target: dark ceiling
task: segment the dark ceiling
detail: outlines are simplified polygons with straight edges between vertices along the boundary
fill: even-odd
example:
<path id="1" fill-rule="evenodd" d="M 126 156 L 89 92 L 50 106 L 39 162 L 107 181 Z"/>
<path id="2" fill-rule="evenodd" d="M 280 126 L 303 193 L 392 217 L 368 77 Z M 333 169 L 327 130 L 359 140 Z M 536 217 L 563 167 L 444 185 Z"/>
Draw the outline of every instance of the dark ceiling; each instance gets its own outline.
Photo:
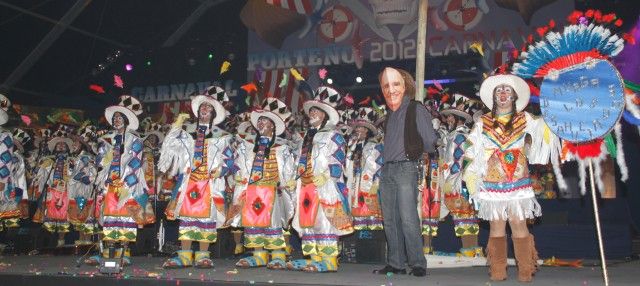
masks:
<path id="1" fill-rule="evenodd" d="M 104 107 L 115 102 L 117 96 L 128 90 L 113 88 L 113 74 L 122 75 L 126 85 L 143 85 L 153 81 L 166 82 L 172 79 L 186 80 L 194 75 L 216 74 L 222 62 L 234 54 L 232 73 L 224 76 L 233 78 L 240 83 L 246 80 L 246 71 L 247 30 L 241 22 L 239 14 L 247 0 L 14 0 L 10 1 L 0 0 L 0 84 L 0 91 L 17 104 L 79 108 L 86 110 L 91 114 L 100 114 Z M 617 12 L 631 26 L 638 17 L 640 2 L 628 0 L 576 0 L 576 8 L 583 9 L 590 7 Z M 106 94 L 98 94 L 88 88 L 92 83 L 105 87 Z M 133 63 L 137 69 L 130 73 L 124 71 L 124 63 Z M 209 53 L 213 53 L 213 59 L 206 60 Z M 77 12 L 76 18 L 70 17 L 73 12 Z M 62 32 L 49 38 L 57 30 Z M 104 69 L 97 68 L 102 64 Z"/>
<path id="2" fill-rule="evenodd" d="M 2 38 L 0 58 L 0 91 L 18 104 L 80 108 L 97 111 L 114 102 L 116 96 L 123 92 L 112 89 L 113 74 L 121 74 L 126 83 L 141 79 L 126 75 L 123 66 L 130 62 L 156 71 L 172 69 L 165 59 L 179 57 L 188 58 L 215 51 L 216 61 L 221 62 L 231 51 L 239 54 L 234 64 L 241 67 L 245 57 L 240 53 L 246 50 L 247 31 L 241 23 L 238 14 L 246 1 L 242 0 L 79 0 L 52 1 L 19 0 L 9 1 L 0 0 L 0 34 Z M 91 84 L 98 84 L 106 88 L 106 95 L 96 94 L 87 87 Z M 146 66 L 147 60 L 153 64 Z M 101 63 L 105 69 L 98 68 Z M 55 30 L 62 30 L 58 35 Z"/>

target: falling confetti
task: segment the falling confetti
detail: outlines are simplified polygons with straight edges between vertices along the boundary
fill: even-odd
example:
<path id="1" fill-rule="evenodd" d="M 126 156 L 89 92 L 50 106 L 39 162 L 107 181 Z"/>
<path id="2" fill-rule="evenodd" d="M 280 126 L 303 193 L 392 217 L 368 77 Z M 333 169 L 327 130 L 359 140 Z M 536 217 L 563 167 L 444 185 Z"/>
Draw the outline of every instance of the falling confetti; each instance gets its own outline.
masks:
<path id="1" fill-rule="evenodd" d="M 124 88 L 124 83 L 122 79 L 119 75 L 114 75 L 114 86 L 121 88 Z"/>
<path id="2" fill-rule="evenodd" d="M 343 99 L 349 106 L 352 106 L 354 104 L 354 100 L 352 95 L 351 94 L 347 94 Z"/>
<path id="3" fill-rule="evenodd" d="M 242 86 L 241 85 L 241 89 L 245 90 L 248 94 L 250 94 L 257 91 L 257 85 L 256 87 L 255 83 L 251 82 L 251 83 L 246 84 Z"/>
<path id="4" fill-rule="evenodd" d="M 482 43 L 480 42 L 473 42 L 469 47 L 469 48 L 478 53 L 482 56 L 484 57 L 484 53 Z"/>
<path id="5" fill-rule="evenodd" d="M 24 122 L 26 126 L 30 126 L 31 122 L 31 118 L 29 116 L 25 115 L 21 115 L 20 117 L 21 117 L 22 122 Z"/>
<path id="6" fill-rule="evenodd" d="M 222 74 L 226 72 L 230 69 L 231 65 L 232 64 L 228 61 L 224 61 L 222 64 L 222 65 L 220 69 L 220 74 Z"/>
<path id="7" fill-rule="evenodd" d="M 326 78 L 328 71 L 324 68 L 322 68 L 318 70 L 318 74 L 320 79 L 324 80 Z"/>
<path id="8" fill-rule="evenodd" d="M 292 75 L 293 75 L 296 80 L 301 81 L 305 81 L 305 80 L 299 72 L 294 68 L 290 68 L 290 71 Z"/>
<path id="9" fill-rule="evenodd" d="M 284 73 L 281 75 L 283 76 L 278 86 L 280 88 L 281 88 L 285 87 L 288 83 L 288 74 Z"/>
<path id="10" fill-rule="evenodd" d="M 360 106 L 365 106 L 369 105 L 370 101 L 371 101 L 371 97 L 366 97 L 366 98 L 362 100 L 357 104 Z"/>
<path id="11" fill-rule="evenodd" d="M 94 84 L 92 84 L 89 86 L 89 90 L 90 89 L 98 93 L 104 94 L 105 92 L 104 88 L 102 86 Z"/>

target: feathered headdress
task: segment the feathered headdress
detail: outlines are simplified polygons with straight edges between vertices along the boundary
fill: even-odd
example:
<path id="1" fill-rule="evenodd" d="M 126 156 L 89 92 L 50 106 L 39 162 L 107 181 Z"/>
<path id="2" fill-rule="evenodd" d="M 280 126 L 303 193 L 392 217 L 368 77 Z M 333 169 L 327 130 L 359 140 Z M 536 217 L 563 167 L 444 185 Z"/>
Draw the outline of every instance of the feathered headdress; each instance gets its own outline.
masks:
<path id="1" fill-rule="evenodd" d="M 564 139 L 561 157 L 564 160 L 576 159 L 580 166 L 580 175 L 581 191 L 585 193 L 586 162 L 594 162 L 598 186 L 601 191 L 604 185 L 600 179 L 600 162 L 607 154 L 617 159 L 620 168 L 623 182 L 629 175 L 623 156 L 619 119 L 625 107 L 624 85 L 616 69 L 608 60 L 623 51 L 625 41 L 634 44 L 633 38 L 626 35 L 619 36 L 617 32 L 623 21 L 614 14 L 605 14 L 597 10 L 587 10 L 586 12 L 575 11 L 567 17 L 568 24 L 560 31 L 555 31 L 555 23 L 552 19 L 547 26 L 540 27 L 536 30 L 540 39 L 535 41 L 533 35 L 529 36 L 512 68 L 512 73 L 523 78 L 544 78 L 540 96 L 549 98 L 541 103 L 542 112 L 546 122 L 552 126 L 556 126 L 554 132 Z M 556 163 L 553 164 L 559 185 L 565 185 Z M 591 112 L 580 111 L 588 107 L 592 108 Z M 572 123 L 580 126 L 576 130 L 572 129 Z M 615 134 L 615 142 L 611 134 L 611 128 Z M 573 136 L 568 136 L 567 125 Z M 545 90 L 545 85 L 553 87 Z"/>

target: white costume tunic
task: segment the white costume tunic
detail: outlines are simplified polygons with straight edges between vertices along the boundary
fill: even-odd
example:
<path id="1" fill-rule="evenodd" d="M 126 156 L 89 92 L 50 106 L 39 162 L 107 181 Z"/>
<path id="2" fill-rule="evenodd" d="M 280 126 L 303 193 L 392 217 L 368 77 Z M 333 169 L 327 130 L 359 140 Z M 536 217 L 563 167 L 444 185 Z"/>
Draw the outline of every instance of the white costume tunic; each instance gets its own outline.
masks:
<path id="1" fill-rule="evenodd" d="M 239 143 L 236 150 L 235 163 L 238 169 L 235 175 L 236 181 L 232 209 L 238 210 L 230 213 L 230 219 L 232 227 L 244 227 L 244 245 L 251 248 L 260 247 L 267 249 L 285 249 L 285 243 L 283 233 L 283 228 L 287 227 L 294 213 L 294 206 L 291 194 L 284 188 L 289 181 L 294 179 L 295 171 L 295 163 L 293 155 L 287 141 L 276 137 L 276 142 L 271 146 L 268 158 L 256 158 L 254 139 L 243 138 L 238 136 Z M 270 188 L 269 192 L 255 192 L 251 195 L 247 190 L 251 184 L 256 188 L 265 187 Z M 271 140 L 270 138 L 262 137 L 261 139 Z M 271 219 L 265 220 L 268 215 Z"/>
<path id="2" fill-rule="evenodd" d="M 98 155 L 96 160 L 102 168 L 98 174 L 97 182 L 103 196 L 100 220 L 103 226 L 104 240 L 119 241 L 136 241 L 137 225 L 144 225 L 147 218 L 143 212 L 144 202 L 148 201 L 148 187 L 145 180 L 142 165 L 142 158 L 143 144 L 141 139 L 127 129 L 124 134 L 124 144 L 121 145 L 123 135 L 112 132 L 105 135 L 99 139 Z M 153 214 L 146 214 L 152 217 Z"/>
<path id="3" fill-rule="evenodd" d="M 357 230 L 379 230 L 383 229 L 382 213 L 378 193 L 380 173 L 383 162 L 382 153 L 383 145 L 372 141 L 355 142 L 350 146 L 347 155 L 345 172 L 346 184 L 349 191 L 349 200 L 353 217 L 353 227 Z M 358 144 L 361 146 L 360 155 L 359 166 L 356 166 L 356 162 L 354 157 L 355 149 Z"/>
<path id="4" fill-rule="evenodd" d="M 297 168 L 297 185 L 295 197 L 296 211 L 292 225 L 301 237 L 303 255 L 338 256 L 338 251 L 337 243 L 338 237 L 353 232 L 352 223 L 348 201 L 348 192 L 343 177 L 343 167 L 346 159 L 345 148 L 346 142 L 340 133 L 331 129 L 324 129 L 317 132 L 313 138 L 311 152 L 307 156 L 308 149 L 305 145 L 301 147 Z M 315 186 L 314 179 L 323 184 Z"/>
<path id="5" fill-rule="evenodd" d="M 176 187 L 172 196 L 174 203 L 170 203 L 166 211 L 168 218 L 176 218 L 180 220 L 179 233 L 179 240 L 189 240 L 212 243 L 217 241 L 217 230 L 225 221 L 226 216 L 224 207 L 225 181 L 226 175 L 233 171 L 234 164 L 231 144 L 233 136 L 216 127 L 209 133 L 206 126 L 197 127 L 195 134 L 188 133 L 180 127 L 174 126 L 167 134 L 163 142 L 158 167 L 159 171 L 166 173 L 170 177 L 177 175 Z M 199 136 L 203 136 L 201 146 L 196 146 Z"/>
<path id="6" fill-rule="evenodd" d="M 40 190 L 46 190 L 40 196 L 44 196 L 41 203 L 40 209 L 43 210 L 42 216 L 37 212 L 34 218 L 35 222 L 43 222 L 43 227 L 50 232 L 70 232 L 70 226 L 68 218 L 69 196 L 68 182 L 69 182 L 73 171 L 72 164 L 73 158 L 65 154 L 48 156 L 40 160 L 38 171 L 34 179 L 33 184 Z"/>
<path id="7" fill-rule="evenodd" d="M 541 118 L 536 118 L 526 112 L 517 112 L 514 117 L 512 132 L 506 132 L 505 126 L 511 114 L 499 116 L 497 128 L 493 126 L 494 120 L 490 113 L 484 115 L 474 126 L 467 140 L 472 144 L 465 153 L 466 157 L 473 160 L 466 169 L 464 176 L 471 195 L 471 199 L 477 203 L 478 209 L 478 217 L 487 220 L 505 220 L 509 218 L 528 219 L 541 215 L 541 208 L 536 200 L 528 170 L 528 164 L 548 164 L 550 156 L 558 156 L 560 149 L 559 139 L 551 132 Z M 527 134 L 531 136 L 531 145 L 526 148 L 525 139 Z"/>

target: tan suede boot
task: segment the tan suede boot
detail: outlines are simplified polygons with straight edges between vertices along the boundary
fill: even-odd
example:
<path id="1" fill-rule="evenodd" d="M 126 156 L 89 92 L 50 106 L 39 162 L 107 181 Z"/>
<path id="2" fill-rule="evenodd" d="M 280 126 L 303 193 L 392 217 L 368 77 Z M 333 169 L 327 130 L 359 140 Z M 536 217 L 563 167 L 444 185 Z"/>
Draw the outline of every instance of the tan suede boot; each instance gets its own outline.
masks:
<path id="1" fill-rule="evenodd" d="M 506 280 L 507 276 L 507 246 L 506 237 L 489 237 L 489 239 L 486 250 L 487 254 L 487 263 L 489 264 L 490 272 L 490 279 L 493 281 L 502 281 Z"/>
<path id="2" fill-rule="evenodd" d="M 518 280 L 521 282 L 531 282 L 533 279 L 533 275 L 537 270 L 537 262 L 538 256 L 537 251 L 535 248 L 534 239 L 533 235 L 529 235 L 529 236 L 521 238 L 512 238 L 513 243 L 514 247 L 515 256 L 518 268 Z"/>

